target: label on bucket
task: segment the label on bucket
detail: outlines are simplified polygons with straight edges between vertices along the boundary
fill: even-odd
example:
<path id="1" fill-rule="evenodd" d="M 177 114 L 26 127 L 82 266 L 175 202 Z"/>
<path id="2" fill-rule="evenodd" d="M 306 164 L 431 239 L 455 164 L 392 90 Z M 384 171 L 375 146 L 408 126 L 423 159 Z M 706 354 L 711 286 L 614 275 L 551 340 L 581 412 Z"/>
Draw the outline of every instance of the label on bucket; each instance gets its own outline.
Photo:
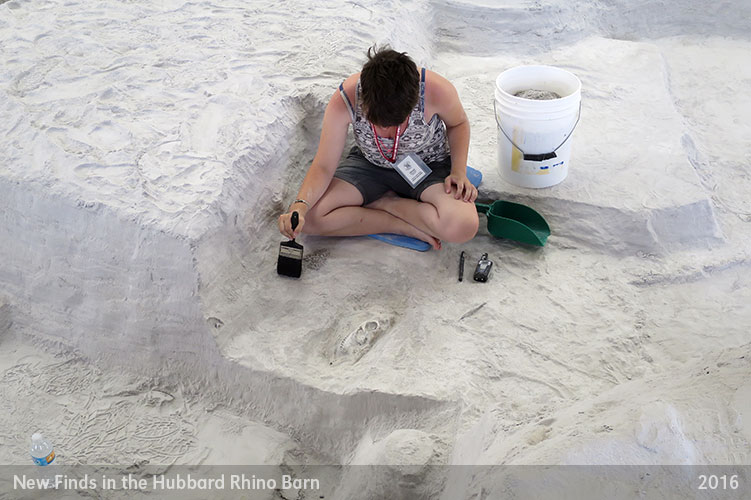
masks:
<path id="1" fill-rule="evenodd" d="M 537 164 L 530 162 L 526 162 L 518 167 L 516 171 L 527 174 L 534 175 L 543 175 L 550 174 L 555 168 L 563 165 L 565 163 L 563 161 L 559 161 L 551 165 L 552 164 Z"/>
<path id="2" fill-rule="evenodd" d="M 524 161 L 520 162 L 514 166 L 513 170 L 520 173 L 530 175 L 545 175 L 549 174 L 558 167 L 562 166 L 564 162 L 559 160 L 559 161 L 553 164 L 542 164 L 539 162 L 530 162 Z"/>
<path id="3" fill-rule="evenodd" d="M 497 149 L 500 173 L 503 179 L 517 186 L 531 188 L 543 188 L 552 186 L 562 181 L 567 175 L 569 167 L 570 143 L 565 143 L 556 153 L 558 157 L 540 161 L 525 160 L 523 154 L 516 148 L 499 131 Z"/>

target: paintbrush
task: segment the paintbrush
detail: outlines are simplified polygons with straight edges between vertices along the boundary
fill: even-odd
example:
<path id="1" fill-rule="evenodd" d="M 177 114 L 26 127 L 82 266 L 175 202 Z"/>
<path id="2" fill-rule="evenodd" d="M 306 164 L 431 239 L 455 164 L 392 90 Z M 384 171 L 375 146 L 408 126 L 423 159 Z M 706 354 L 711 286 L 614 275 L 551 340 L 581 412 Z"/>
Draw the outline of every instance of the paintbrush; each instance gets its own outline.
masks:
<path id="1" fill-rule="evenodd" d="M 289 241 L 280 243 L 280 247 L 277 268 L 277 274 L 297 278 L 301 277 L 303 254 L 303 246 L 295 242 L 294 238 Z M 293 232 L 299 223 L 299 216 L 296 210 L 291 215 L 291 223 Z"/>

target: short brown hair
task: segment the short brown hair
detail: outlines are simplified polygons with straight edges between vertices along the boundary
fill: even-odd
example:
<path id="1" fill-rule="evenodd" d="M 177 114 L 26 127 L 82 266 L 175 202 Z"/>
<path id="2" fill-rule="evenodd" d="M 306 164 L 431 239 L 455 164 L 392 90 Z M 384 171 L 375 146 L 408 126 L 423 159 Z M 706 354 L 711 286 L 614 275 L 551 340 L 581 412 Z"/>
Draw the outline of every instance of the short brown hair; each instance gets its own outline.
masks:
<path id="1" fill-rule="evenodd" d="M 419 94 L 420 75 L 414 62 L 405 52 L 400 53 L 387 46 L 379 48 L 374 46 L 368 49 L 368 60 L 363 67 L 360 75 L 362 94 L 362 106 L 367 118 L 371 123 L 384 127 L 399 125 L 404 122 L 418 102 Z"/>

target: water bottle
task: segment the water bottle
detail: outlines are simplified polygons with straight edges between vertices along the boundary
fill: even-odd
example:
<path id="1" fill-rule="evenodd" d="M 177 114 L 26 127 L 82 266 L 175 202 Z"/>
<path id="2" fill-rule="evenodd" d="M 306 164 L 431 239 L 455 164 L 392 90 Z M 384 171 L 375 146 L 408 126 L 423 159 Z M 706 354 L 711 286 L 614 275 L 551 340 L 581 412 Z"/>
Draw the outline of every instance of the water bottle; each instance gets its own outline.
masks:
<path id="1" fill-rule="evenodd" d="M 32 458 L 35 464 L 41 466 L 46 466 L 53 462 L 55 458 L 55 454 L 51 443 L 44 438 L 42 434 L 38 433 L 32 434 L 32 442 L 30 452 Z"/>

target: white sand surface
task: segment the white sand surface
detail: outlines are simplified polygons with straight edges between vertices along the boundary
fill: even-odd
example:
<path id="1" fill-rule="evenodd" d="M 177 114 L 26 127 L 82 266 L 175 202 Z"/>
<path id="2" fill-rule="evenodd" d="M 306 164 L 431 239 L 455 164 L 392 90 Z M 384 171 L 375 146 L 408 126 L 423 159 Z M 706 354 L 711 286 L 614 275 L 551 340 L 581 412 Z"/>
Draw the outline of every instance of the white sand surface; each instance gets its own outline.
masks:
<path id="1" fill-rule="evenodd" d="M 751 304 L 751 175 L 748 2 L 615 1 L 586 3 L 556 0 L 500 3 L 477 0 L 385 2 L 107 2 L 11 0 L 0 4 L 0 343 L 0 437 L 0 463 L 26 463 L 26 439 L 37 429 L 50 435 L 65 463 L 259 463 L 412 464 L 417 470 L 388 472 L 415 480 L 410 496 L 467 498 L 480 489 L 499 493 L 505 486 L 491 474 L 459 478 L 447 489 L 424 466 L 440 464 L 741 464 L 751 462 Z M 492 238 L 484 228 L 468 243 L 420 254 L 366 238 L 301 237 L 306 256 L 301 280 L 278 278 L 275 268 L 280 237 L 275 221 L 295 194 L 316 149 L 324 107 L 340 82 L 360 68 L 371 43 L 388 43 L 454 82 L 473 126 L 469 162 L 484 174 L 480 198 L 520 201 L 544 214 L 553 231 L 544 249 Z M 510 66 L 553 64 L 575 73 L 582 80 L 582 118 L 574 135 L 570 174 L 562 184 L 538 191 L 515 187 L 501 180 L 495 155 L 497 133 L 492 108 L 495 77 Z M 485 251 L 496 264 L 489 283 L 456 282 L 458 255 L 463 249 L 470 257 L 467 268 Z M 341 499 L 355 491 L 376 498 L 384 491 L 353 472 Z M 348 336 L 373 320 L 378 324 L 365 345 L 349 348 Z M 163 440 L 148 440 L 161 425 L 169 431 Z"/>

